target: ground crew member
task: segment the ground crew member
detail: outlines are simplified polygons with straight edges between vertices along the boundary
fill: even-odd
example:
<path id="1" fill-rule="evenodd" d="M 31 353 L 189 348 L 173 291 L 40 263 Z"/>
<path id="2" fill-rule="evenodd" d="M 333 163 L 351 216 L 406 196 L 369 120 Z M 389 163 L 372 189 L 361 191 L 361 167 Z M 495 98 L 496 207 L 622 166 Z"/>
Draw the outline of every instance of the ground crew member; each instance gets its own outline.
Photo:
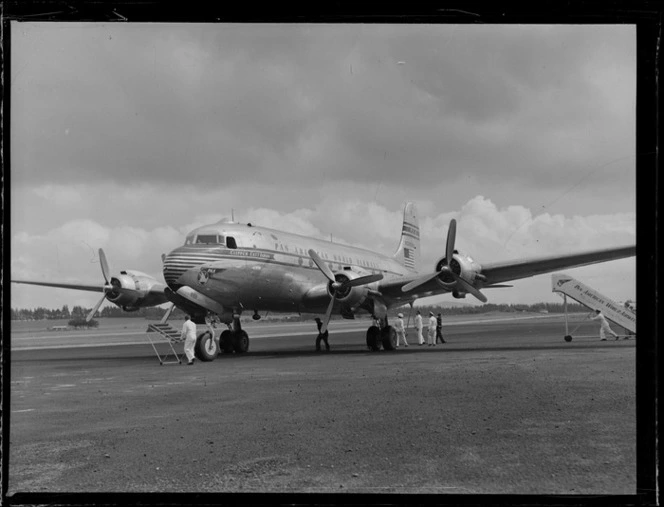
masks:
<path id="1" fill-rule="evenodd" d="M 327 329 L 325 333 L 321 333 L 322 323 L 320 318 L 316 317 L 315 320 L 317 323 L 319 333 L 316 339 L 316 350 L 319 351 L 321 350 L 320 344 L 322 339 L 324 342 L 328 352 L 330 348 L 328 341 L 328 336 L 329 334 Z"/>
<path id="2" fill-rule="evenodd" d="M 440 312 L 437 314 L 436 335 L 436 342 L 437 344 L 439 340 L 442 343 L 446 343 L 446 342 L 443 337 L 442 332 L 442 316 Z"/>
<path id="3" fill-rule="evenodd" d="M 420 346 L 425 344 L 423 343 L 425 343 L 422 332 L 423 326 L 422 317 L 420 312 L 418 309 L 415 319 L 415 327 L 416 329 L 418 342 Z"/>
<path id="4" fill-rule="evenodd" d="M 428 342 L 429 346 L 435 346 L 435 338 L 436 332 L 437 320 L 432 311 L 430 311 L 429 323 L 428 330 Z"/>
<path id="5" fill-rule="evenodd" d="M 613 331 L 611 329 L 608 322 L 604 316 L 598 308 L 595 312 L 595 316 L 592 317 L 591 320 L 600 320 L 600 337 L 601 341 L 606 341 L 606 333 L 612 335 L 617 341 L 620 337 Z"/>
<path id="6" fill-rule="evenodd" d="M 405 347 L 408 347 L 403 319 L 403 314 L 399 313 L 394 327 L 396 331 L 397 335 L 397 347 L 399 347 L 400 339 L 404 339 L 403 340 Z"/>
<path id="7" fill-rule="evenodd" d="M 193 365 L 195 358 L 194 348 L 196 343 L 196 325 L 191 319 L 189 315 L 185 315 L 185 321 L 182 328 L 181 335 L 181 339 L 184 339 L 184 352 L 188 360 L 188 365 Z"/>

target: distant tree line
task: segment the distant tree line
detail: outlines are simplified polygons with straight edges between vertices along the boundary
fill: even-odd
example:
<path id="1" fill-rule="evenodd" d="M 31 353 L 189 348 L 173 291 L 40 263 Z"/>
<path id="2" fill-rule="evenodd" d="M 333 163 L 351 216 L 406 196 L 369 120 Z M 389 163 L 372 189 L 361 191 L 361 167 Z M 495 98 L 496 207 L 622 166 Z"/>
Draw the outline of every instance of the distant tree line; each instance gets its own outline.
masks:
<path id="1" fill-rule="evenodd" d="M 564 313 L 564 303 L 538 303 L 530 305 L 520 304 L 496 304 L 488 303 L 483 305 L 444 306 L 436 305 L 428 305 L 418 306 L 413 310 L 418 309 L 425 315 L 430 311 L 444 315 L 482 314 L 492 312 L 533 312 Z M 71 310 L 65 305 L 60 309 L 49 309 L 41 307 L 30 309 L 11 309 L 11 320 L 46 320 L 65 319 L 78 320 L 86 318 L 91 309 L 75 305 Z M 134 312 L 127 312 L 114 305 L 106 305 L 94 316 L 100 318 L 131 317 L 152 320 L 157 320 L 161 319 L 166 310 L 160 307 L 142 308 Z M 587 307 L 578 303 L 568 302 L 567 307 L 569 312 L 579 312 L 588 311 Z M 406 313 L 410 311 L 410 306 L 406 305 L 390 311 L 390 315 L 400 312 Z M 184 313 L 176 308 L 171 315 L 173 320 L 183 319 Z M 310 319 L 306 316 L 290 316 L 289 320 L 295 320 Z"/>

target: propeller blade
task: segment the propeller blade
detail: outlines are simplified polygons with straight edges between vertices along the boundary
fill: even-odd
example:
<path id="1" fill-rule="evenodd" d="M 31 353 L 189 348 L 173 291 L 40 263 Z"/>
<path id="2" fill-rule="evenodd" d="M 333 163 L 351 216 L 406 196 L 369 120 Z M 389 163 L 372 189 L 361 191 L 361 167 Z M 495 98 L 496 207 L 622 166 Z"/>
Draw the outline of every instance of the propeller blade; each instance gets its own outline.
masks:
<path id="1" fill-rule="evenodd" d="M 334 296 L 330 298 L 330 300 L 323 323 L 321 327 L 320 333 L 323 334 L 326 332 L 331 316 L 333 306 L 335 301 L 335 297 Z"/>
<path id="2" fill-rule="evenodd" d="M 110 270 L 104 251 L 100 247 L 99 251 L 99 255 L 102 273 L 104 277 L 106 284 L 109 284 Z"/>
<path id="3" fill-rule="evenodd" d="M 452 273 L 458 284 L 462 286 L 465 291 L 473 295 L 479 300 L 485 304 L 488 300 L 485 295 L 478 290 L 478 289 L 468 282 L 454 273 Z"/>
<path id="4" fill-rule="evenodd" d="M 456 234 L 456 220 L 452 219 L 449 226 L 446 243 L 446 258 L 445 256 L 446 263 L 441 270 L 433 274 L 427 275 L 402 286 L 402 292 L 408 292 L 436 278 L 445 271 L 453 272 L 449 268 L 450 262 L 453 258 Z"/>
<path id="5" fill-rule="evenodd" d="M 329 281 L 334 282 L 336 281 L 334 275 L 327 265 L 312 248 L 308 252 L 310 256 L 319 269 L 327 277 Z"/>
<path id="6" fill-rule="evenodd" d="M 166 311 L 160 322 L 162 324 L 166 323 L 166 322 L 170 316 L 175 307 L 175 305 L 176 304 L 172 303 L 171 304 L 167 310 Z"/>
<path id="7" fill-rule="evenodd" d="M 104 294 L 104 295 L 98 302 L 88 315 L 85 320 L 87 321 L 85 322 L 90 322 L 90 321 L 98 310 L 99 308 L 106 298 L 106 294 Z"/>
<path id="8" fill-rule="evenodd" d="M 449 226 L 446 244 L 446 262 L 448 266 L 453 257 L 454 248 L 456 233 L 456 220 L 452 219 Z"/>
<path id="9" fill-rule="evenodd" d="M 377 274 L 368 275 L 349 280 L 342 285 L 345 287 L 353 287 L 367 284 L 375 282 L 383 279 L 383 275 L 379 273 Z"/>
<path id="10" fill-rule="evenodd" d="M 406 284 L 401 288 L 402 292 L 408 292 L 419 286 L 424 284 L 433 279 L 437 277 L 443 271 L 437 272 L 431 275 L 426 275 L 426 276 L 413 281 Z"/>

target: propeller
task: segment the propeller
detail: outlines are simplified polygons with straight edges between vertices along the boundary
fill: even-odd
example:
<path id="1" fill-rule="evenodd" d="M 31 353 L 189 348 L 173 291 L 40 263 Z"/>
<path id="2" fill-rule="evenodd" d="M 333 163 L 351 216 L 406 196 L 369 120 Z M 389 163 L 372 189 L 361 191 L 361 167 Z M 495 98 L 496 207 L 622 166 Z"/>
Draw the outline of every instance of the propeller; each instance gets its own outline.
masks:
<path id="1" fill-rule="evenodd" d="M 102 274 L 104 278 L 105 284 L 102 289 L 104 293 L 102 297 L 87 316 L 86 318 L 86 322 L 89 322 L 97 312 L 101 305 L 107 297 L 108 293 L 116 289 L 109 280 L 110 276 L 110 269 L 104 251 L 100 247 L 99 251 L 99 255 Z"/>
<path id="2" fill-rule="evenodd" d="M 332 310 L 337 293 L 349 288 L 368 284 L 382 279 L 383 275 L 379 273 L 377 274 L 367 275 L 353 279 L 346 280 L 342 282 L 337 281 L 333 273 L 328 266 L 312 248 L 308 252 L 312 260 L 329 281 L 332 294 L 320 332 L 325 333 L 330 319 Z"/>
<path id="3" fill-rule="evenodd" d="M 453 258 L 456 233 L 456 220 L 452 219 L 449 226 L 446 243 L 446 252 L 445 263 L 440 270 L 432 275 L 427 275 L 402 286 L 402 292 L 408 292 L 436 278 L 444 273 L 450 274 L 464 291 L 470 293 L 483 303 L 487 303 L 487 298 L 478 289 L 454 272 L 450 267 L 450 263 Z"/>

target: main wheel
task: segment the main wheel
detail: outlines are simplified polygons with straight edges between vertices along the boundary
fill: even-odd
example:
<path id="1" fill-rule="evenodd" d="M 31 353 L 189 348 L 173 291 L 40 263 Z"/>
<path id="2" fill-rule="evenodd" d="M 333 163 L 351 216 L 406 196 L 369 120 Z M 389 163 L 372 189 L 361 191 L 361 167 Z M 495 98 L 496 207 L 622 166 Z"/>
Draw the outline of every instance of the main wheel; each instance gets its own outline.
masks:
<path id="1" fill-rule="evenodd" d="M 238 333 L 234 333 L 233 340 L 233 347 L 236 353 L 238 354 L 247 352 L 249 348 L 249 338 L 247 333 L 243 329 Z"/>
<path id="2" fill-rule="evenodd" d="M 220 341 L 220 347 L 222 351 L 227 354 L 231 354 L 234 349 L 233 344 L 233 340 L 231 331 L 227 329 L 221 333 L 219 343 Z"/>
<path id="3" fill-rule="evenodd" d="M 381 334 L 380 329 L 376 326 L 372 326 L 368 328 L 366 338 L 367 347 L 373 351 L 379 351 L 381 346 Z"/>
<path id="4" fill-rule="evenodd" d="M 397 342 L 397 337 L 396 330 L 391 326 L 387 326 L 381 330 L 381 336 L 383 348 L 386 350 L 395 350 Z"/>
<path id="5" fill-rule="evenodd" d="M 194 349 L 195 351 L 195 356 L 202 361 L 211 361 L 216 358 L 218 351 L 217 343 L 214 341 L 211 331 L 206 331 L 198 335 Z"/>

